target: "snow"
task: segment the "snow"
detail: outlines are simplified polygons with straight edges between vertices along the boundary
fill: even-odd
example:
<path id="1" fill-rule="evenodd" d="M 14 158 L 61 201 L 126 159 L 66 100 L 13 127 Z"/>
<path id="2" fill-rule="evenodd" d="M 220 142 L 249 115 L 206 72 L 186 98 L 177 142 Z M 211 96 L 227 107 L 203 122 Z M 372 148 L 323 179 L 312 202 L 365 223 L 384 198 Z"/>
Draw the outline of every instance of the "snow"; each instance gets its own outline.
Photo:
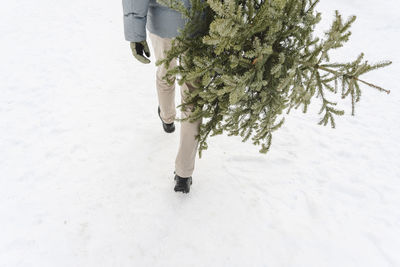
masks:
<path id="1" fill-rule="evenodd" d="M 336 52 L 333 59 L 342 60 L 354 59 L 362 50 L 372 62 L 389 59 L 395 63 L 390 67 L 368 74 L 364 78 L 391 90 L 390 95 L 365 87 L 354 117 L 350 116 L 350 102 L 344 104 L 346 115 L 337 120 L 337 130 L 317 125 L 319 118 L 317 104 L 305 115 L 298 111 L 290 115 L 284 127 L 275 133 L 270 154 L 262 155 L 251 143 L 242 143 L 239 138 L 220 136 L 210 139 L 210 147 L 197 162 L 190 194 L 174 193 L 173 188 L 173 172 L 179 137 L 179 124 L 174 134 L 163 133 L 157 113 L 154 56 L 150 65 L 144 65 L 134 60 L 123 36 L 121 3 L 102 0 L 72 1 L 20 0 L 3 2 L 0 14 L 0 267 L 35 266 L 41 267 L 86 266 L 308 266 L 400 266 L 400 180 L 399 68 L 400 54 L 398 49 L 400 25 L 398 0 L 350 0 L 323 1 L 319 6 L 324 18 L 320 30 L 328 28 L 336 8 L 346 16 L 358 14 L 351 40 L 346 47 Z"/>

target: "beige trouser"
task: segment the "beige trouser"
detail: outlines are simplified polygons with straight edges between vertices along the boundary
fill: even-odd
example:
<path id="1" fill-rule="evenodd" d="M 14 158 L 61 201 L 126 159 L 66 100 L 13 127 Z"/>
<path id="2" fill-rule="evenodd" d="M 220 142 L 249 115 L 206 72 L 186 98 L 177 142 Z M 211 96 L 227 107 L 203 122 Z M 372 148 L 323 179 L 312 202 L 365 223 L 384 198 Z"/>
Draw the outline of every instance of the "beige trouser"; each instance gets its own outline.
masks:
<path id="1" fill-rule="evenodd" d="M 180 135 L 180 142 L 175 164 L 175 170 L 176 174 L 182 177 L 187 177 L 192 176 L 194 169 L 198 145 L 198 140 L 195 138 L 199 131 L 199 127 L 202 121 L 201 119 L 200 119 L 192 123 L 185 121 L 181 122 Z M 160 116 L 165 123 L 172 123 L 176 117 L 175 94 L 175 82 L 172 86 L 162 79 L 168 69 L 163 65 L 157 66 L 156 79 L 156 85 L 159 105 L 161 111 Z M 156 60 L 164 58 L 166 53 L 171 47 L 172 38 L 163 38 L 150 32 L 149 35 L 153 47 Z M 191 91 L 196 88 L 190 83 L 184 83 L 180 90 L 182 104 L 184 100 L 184 94 L 187 90 Z M 191 112 L 190 109 L 181 112 L 181 118 L 185 118 L 189 116 Z M 169 68 L 176 66 L 177 61 L 176 59 L 171 61 Z"/>

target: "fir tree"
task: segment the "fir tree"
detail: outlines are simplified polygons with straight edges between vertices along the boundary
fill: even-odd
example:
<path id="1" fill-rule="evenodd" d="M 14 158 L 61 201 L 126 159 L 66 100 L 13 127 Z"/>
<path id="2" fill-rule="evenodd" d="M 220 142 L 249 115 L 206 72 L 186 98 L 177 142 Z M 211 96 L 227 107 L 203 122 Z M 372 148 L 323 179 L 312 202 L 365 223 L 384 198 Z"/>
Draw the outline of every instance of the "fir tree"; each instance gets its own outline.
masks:
<path id="1" fill-rule="evenodd" d="M 178 75 L 180 85 L 187 81 L 197 84 L 198 89 L 187 95 L 186 103 L 179 107 L 183 109 L 192 108 L 193 114 L 187 119 L 192 121 L 204 117 L 200 130 L 199 139 L 199 156 L 207 148 L 207 138 L 225 132 L 229 135 L 241 135 L 243 142 L 252 139 L 253 144 L 260 145 L 260 153 L 266 153 L 271 145 L 272 133 L 283 125 L 285 116 L 293 109 L 301 108 L 305 114 L 312 99 L 320 98 L 322 116 L 319 124 L 335 126 L 335 117 L 343 115 L 345 111 L 335 108 L 337 103 L 327 98 L 328 93 L 341 94 L 342 99 L 350 99 L 353 116 L 356 102 L 360 101 L 361 91 L 361 84 L 389 93 L 389 91 L 360 79 L 363 74 L 392 64 L 388 61 L 372 64 L 368 63 L 361 53 L 354 61 L 343 63 L 330 63 L 329 52 L 342 46 L 348 41 L 351 34 L 350 27 L 357 17 L 353 16 L 345 21 L 337 10 L 332 25 L 323 38 L 314 37 L 314 30 L 322 15 L 314 9 L 320 0 L 206 0 L 192 0 L 191 9 L 186 9 L 180 0 L 157 0 L 163 4 L 180 12 L 187 20 L 186 26 L 175 40 L 166 58 L 156 63 L 168 65 L 173 58 L 178 58 L 182 64 L 169 71 L 164 78 L 170 81 L 170 75 Z"/>

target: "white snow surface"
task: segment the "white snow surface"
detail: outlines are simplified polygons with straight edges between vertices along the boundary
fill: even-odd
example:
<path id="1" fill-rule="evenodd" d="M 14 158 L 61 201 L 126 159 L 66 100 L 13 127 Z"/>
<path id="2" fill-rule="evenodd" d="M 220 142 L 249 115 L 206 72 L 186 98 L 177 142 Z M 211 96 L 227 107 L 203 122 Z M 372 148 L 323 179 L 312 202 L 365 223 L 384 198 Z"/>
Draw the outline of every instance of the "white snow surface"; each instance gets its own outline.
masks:
<path id="1" fill-rule="evenodd" d="M 119 1 L 20 0 L 3 2 L 0 13 L 0 266 L 74 267 L 129 266 L 341 266 L 400 266 L 400 173 L 399 74 L 400 8 L 398 0 L 323 0 L 318 8 L 323 14 L 320 32 L 330 26 L 335 9 L 339 9 L 345 17 L 355 14 L 359 17 L 352 29 L 353 35 L 348 45 L 334 53 L 333 59 L 339 61 L 354 59 L 362 50 L 371 63 L 390 58 L 395 64 L 362 77 L 391 90 L 389 95 L 364 86 L 361 102 L 357 104 L 355 117 L 350 115 L 351 107 L 349 101 L 341 102 L 347 113 L 337 120 L 337 129 L 317 125 L 320 99 L 315 99 L 310 111 L 305 115 L 299 110 L 290 114 L 283 128 L 275 133 L 271 150 L 267 155 L 258 153 L 258 148 L 235 137 L 220 136 L 209 139 L 209 148 L 197 162 L 190 194 L 174 193 L 173 188 L 174 162 L 179 142 L 179 123 L 174 134 L 164 134 L 157 113 L 154 56 L 150 65 L 139 64 L 132 56 L 128 44 L 123 38 L 122 5 Z M 177 86 L 177 105 L 180 100 Z"/>

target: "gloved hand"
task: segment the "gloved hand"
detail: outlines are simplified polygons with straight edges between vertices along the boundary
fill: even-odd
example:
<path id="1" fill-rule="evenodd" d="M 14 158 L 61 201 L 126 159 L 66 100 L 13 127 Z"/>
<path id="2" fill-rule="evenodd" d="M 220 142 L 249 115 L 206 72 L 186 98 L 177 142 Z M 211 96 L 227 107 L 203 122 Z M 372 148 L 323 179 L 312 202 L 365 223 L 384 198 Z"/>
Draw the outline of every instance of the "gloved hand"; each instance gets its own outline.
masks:
<path id="1" fill-rule="evenodd" d="M 150 51 L 147 43 L 145 39 L 144 41 L 138 42 L 131 42 L 130 45 L 133 55 L 136 59 L 145 64 L 147 64 L 151 62 L 150 60 L 143 55 L 143 53 L 148 57 L 150 57 Z"/>

